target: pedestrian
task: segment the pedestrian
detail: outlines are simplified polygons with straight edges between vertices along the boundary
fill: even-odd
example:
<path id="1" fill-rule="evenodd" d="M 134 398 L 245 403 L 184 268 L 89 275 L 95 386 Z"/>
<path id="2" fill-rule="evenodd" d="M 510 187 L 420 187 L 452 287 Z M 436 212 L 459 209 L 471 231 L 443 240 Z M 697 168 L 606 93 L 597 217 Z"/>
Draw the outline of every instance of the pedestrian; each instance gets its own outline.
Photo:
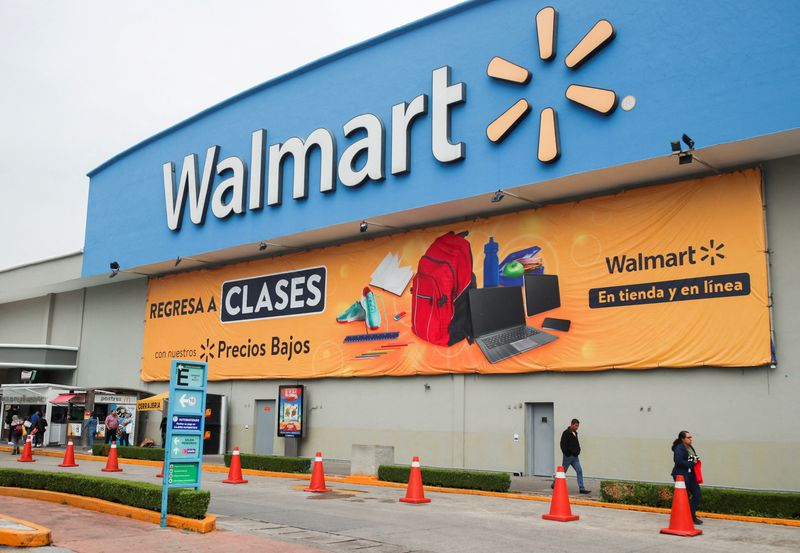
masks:
<path id="1" fill-rule="evenodd" d="M 105 433 L 105 444 L 113 443 L 115 441 L 119 422 L 117 415 L 117 411 L 115 409 L 109 413 L 104 422 L 106 430 Z"/>
<path id="2" fill-rule="evenodd" d="M 35 432 L 39 416 L 41 415 L 41 411 L 37 409 L 30 417 L 29 421 L 31 425 L 26 425 L 28 429 L 28 434 L 33 434 L 32 442 L 32 446 L 35 446 L 36 439 L 35 436 Z"/>
<path id="3" fill-rule="evenodd" d="M 94 413 L 90 413 L 88 418 L 85 419 L 82 427 L 84 431 L 88 437 L 88 442 L 89 448 L 86 452 L 93 452 L 93 447 L 98 424 L 98 418 Z"/>
<path id="4" fill-rule="evenodd" d="M 128 440 L 128 432 L 127 428 L 130 423 L 131 419 L 127 411 L 121 411 L 119 418 L 119 423 L 117 432 L 120 446 L 129 446 L 130 444 Z"/>
<path id="5" fill-rule="evenodd" d="M 578 430 L 580 423 L 578 419 L 573 418 L 570 425 L 562 434 L 560 441 L 560 446 L 562 453 L 562 466 L 565 473 L 571 465 L 577 474 L 577 480 L 580 494 L 589 494 L 590 490 L 586 489 L 584 483 L 582 469 L 579 459 L 581 451 L 578 436 Z M 555 481 L 552 482 L 550 488 L 554 487 Z"/>
<path id="6" fill-rule="evenodd" d="M 702 493 L 696 478 L 694 467 L 699 458 L 692 444 L 693 437 L 689 431 L 683 430 L 679 432 L 678 437 L 672 444 L 674 467 L 671 474 L 674 481 L 678 475 L 684 476 L 685 486 L 690 498 L 690 508 L 693 520 L 695 525 L 700 525 L 704 522 L 697 517 L 696 512 L 702 498 Z"/>
<path id="7" fill-rule="evenodd" d="M 167 422 L 166 416 L 163 416 L 160 425 L 160 429 L 162 441 L 162 448 L 165 448 L 165 444 L 166 440 L 165 438 L 166 434 L 166 430 Z"/>
<path id="8" fill-rule="evenodd" d="M 44 445 L 44 436 L 48 425 L 48 421 L 44 416 L 40 414 L 36 421 L 35 425 L 36 431 L 34 435 L 34 439 L 36 443 L 34 447 L 42 448 Z"/>
<path id="9" fill-rule="evenodd" d="M 18 455 L 21 451 L 19 446 L 20 442 L 23 437 L 23 420 L 19 418 L 15 413 L 10 422 L 10 437 L 12 441 L 12 455 Z"/>

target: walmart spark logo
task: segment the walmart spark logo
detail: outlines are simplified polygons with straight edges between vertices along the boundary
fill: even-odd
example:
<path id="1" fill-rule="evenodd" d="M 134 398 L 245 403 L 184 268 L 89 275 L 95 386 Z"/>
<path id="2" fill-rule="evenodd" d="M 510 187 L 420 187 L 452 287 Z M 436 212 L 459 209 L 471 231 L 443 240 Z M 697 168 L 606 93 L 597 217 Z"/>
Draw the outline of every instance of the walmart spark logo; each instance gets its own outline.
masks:
<path id="1" fill-rule="evenodd" d="M 599 20 L 566 57 L 565 64 L 570 69 L 576 69 L 586 62 L 614 38 L 615 32 L 611 23 L 606 20 Z M 572 84 L 566 89 L 566 97 L 572 101 L 604 115 L 612 114 L 617 104 L 617 98 L 614 91 L 594 87 Z M 545 107 L 540 114 L 538 149 L 538 160 L 544 163 L 552 163 L 560 157 L 560 151 L 557 112 L 551 107 Z M 486 127 L 486 135 L 492 142 L 499 143 L 527 116 L 532 108 L 526 99 L 520 99 Z M 536 25 L 540 59 L 551 62 L 555 57 L 555 48 L 558 14 L 554 8 L 546 7 L 536 14 Z M 499 57 L 494 57 L 488 65 L 487 74 L 494 79 L 525 85 L 531 80 L 531 72 L 525 68 Z"/>
<path id="2" fill-rule="evenodd" d="M 206 338 L 205 344 L 201 343 L 200 346 L 201 352 L 200 359 L 207 362 L 215 358 L 214 351 L 216 344 L 211 342 L 210 339 Z"/>
<path id="3" fill-rule="evenodd" d="M 715 264 L 717 259 L 725 259 L 725 255 L 719 252 L 725 247 L 725 243 L 717 243 L 715 246 L 715 240 L 711 239 L 708 246 L 701 246 L 700 249 L 702 253 L 700 260 L 703 261 L 708 261 L 713 267 Z"/>

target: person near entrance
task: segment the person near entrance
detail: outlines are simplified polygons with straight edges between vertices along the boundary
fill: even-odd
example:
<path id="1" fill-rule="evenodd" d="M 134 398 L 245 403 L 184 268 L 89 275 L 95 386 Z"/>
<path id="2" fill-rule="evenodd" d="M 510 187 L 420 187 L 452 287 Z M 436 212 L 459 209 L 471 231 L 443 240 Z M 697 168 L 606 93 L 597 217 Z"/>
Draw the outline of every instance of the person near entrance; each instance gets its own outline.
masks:
<path id="1" fill-rule="evenodd" d="M 105 444 L 114 443 L 116 440 L 117 429 L 119 424 L 116 410 L 114 410 L 106 417 L 104 422 L 106 430 L 105 433 Z"/>
<path id="2" fill-rule="evenodd" d="M 88 444 L 89 448 L 86 452 L 93 452 L 93 447 L 98 424 L 98 420 L 97 416 L 93 413 L 89 413 L 89 417 L 84 420 L 82 427 L 88 439 Z"/>
<path id="3" fill-rule="evenodd" d="M 584 483 L 582 469 L 580 464 L 579 457 L 581 450 L 578 437 L 578 429 L 581 422 L 577 419 L 573 418 L 570 425 L 562 434 L 560 442 L 560 447 L 563 455 L 562 464 L 565 474 L 571 465 L 576 472 L 579 489 L 580 494 L 587 494 L 591 491 L 586 489 Z M 555 481 L 552 482 L 550 487 L 553 488 Z"/>
<path id="4" fill-rule="evenodd" d="M 674 481 L 677 475 L 682 475 L 684 478 L 686 490 L 690 497 L 690 508 L 694 524 L 698 526 L 704 522 L 697 517 L 696 512 L 702 497 L 701 489 L 697 481 L 695 470 L 695 463 L 699 461 L 699 457 L 693 447 L 692 442 L 693 437 L 689 431 L 683 430 L 679 432 L 678 437 L 672 444 L 674 467 L 671 474 Z"/>

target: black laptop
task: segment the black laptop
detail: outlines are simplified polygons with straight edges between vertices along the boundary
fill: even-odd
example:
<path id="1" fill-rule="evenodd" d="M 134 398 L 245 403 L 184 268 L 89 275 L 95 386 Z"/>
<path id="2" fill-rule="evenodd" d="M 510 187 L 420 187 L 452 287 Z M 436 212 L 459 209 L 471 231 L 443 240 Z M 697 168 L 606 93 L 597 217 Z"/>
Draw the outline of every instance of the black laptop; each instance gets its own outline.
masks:
<path id="1" fill-rule="evenodd" d="M 471 317 L 474 335 L 479 346 L 489 362 L 493 364 L 513 356 L 530 350 L 559 339 L 553 335 L 526 325 L 523 301 L 522 287 L 494 287 L 469 290 Z"/>

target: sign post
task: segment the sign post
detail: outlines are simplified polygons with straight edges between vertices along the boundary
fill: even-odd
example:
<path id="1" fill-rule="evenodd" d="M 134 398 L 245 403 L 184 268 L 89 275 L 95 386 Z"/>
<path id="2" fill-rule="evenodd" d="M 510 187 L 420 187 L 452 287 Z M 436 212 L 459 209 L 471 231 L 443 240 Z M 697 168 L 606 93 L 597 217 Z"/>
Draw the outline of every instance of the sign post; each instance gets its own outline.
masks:
<path id="1" fill-rule="evenodd" d="M 196 490 L 200 488 L 202 469 L 202 451 L 204 432 L 207 379 L 207 364 L 202 362 L 173 360 L 171 364 L 170 391 L 167 418 L 161 510 L 161 526 L 166 527 L 169 488 L 192 488 Z"/>

